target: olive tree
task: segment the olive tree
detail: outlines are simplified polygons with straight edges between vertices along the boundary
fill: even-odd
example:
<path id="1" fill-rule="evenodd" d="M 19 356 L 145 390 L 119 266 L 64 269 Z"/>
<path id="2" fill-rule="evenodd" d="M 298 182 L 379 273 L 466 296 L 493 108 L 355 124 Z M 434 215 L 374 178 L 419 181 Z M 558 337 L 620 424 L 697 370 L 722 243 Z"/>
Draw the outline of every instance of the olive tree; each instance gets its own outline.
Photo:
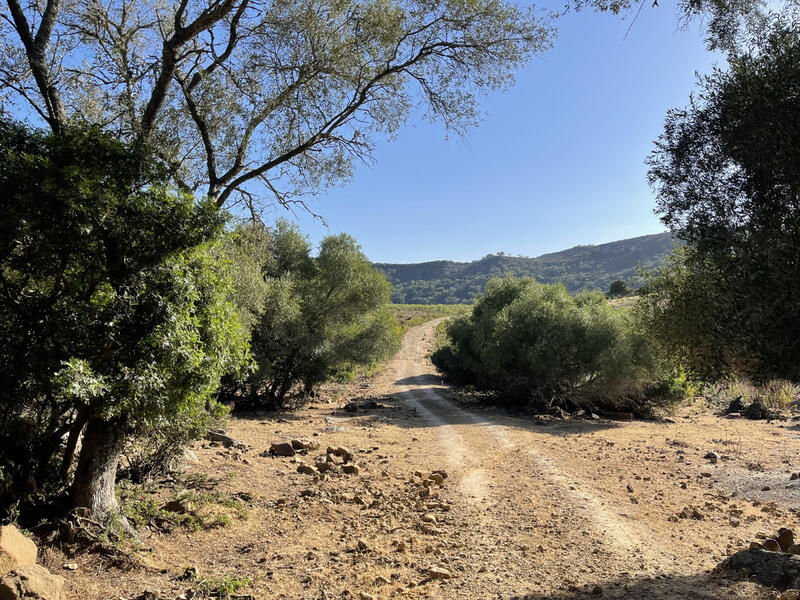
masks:
<path id="1" fill-rule="evenodd" d="M 245 364 L 246 337 L 234 310 L 228 267 L 215 247 L 225 221 L 212 202 L 200 203 L 167 185 L 166 174 L 149 160 L 146 150 L 129 147 L 101 132 L 66 129 L 58 135 L 46 135 L 0 120 L 0 331 L 0 493 L 4 507 L 38 490 L 58 492 L 72 480 L 72 504 L 88 508 L 92 516 L 103 520 L 117 511 L 114 489 L 118 460 L 127 439 L 171 420 L 195 420 L 213 406 L 220 376 Z"/>
<path id="2" fill-rule="evenodd" d="M 416 106 L 457 133 L 477 120 L 476 93 L 508 86 L 513 70 L 550 44 L 552 32 L 544 19 L 505 0 L 195 0 L 159 4 L 127 0 L 7 0 L 9 11 L 0 22 L 0 74 L 6 108 L 26 108 L 59 133 L 73 120 L 97 125 L 127 141 L 141 137 L 153 146 L 184 189 L 204 192 L 220 206 L 241 200 L 253 208 L 263 190 L 284 204 L 349 175 L 353 159 L 369 159 L 377 134 L 393 135 Z"/>
<path id="3" fill-rule="evenodd" d="M 716 378 L 736 374 L 763 380 L 778 378 L 800 381 L 800 343 L 796 334 L 800 327 L 796 290 L 800 282 L 800 103 L 800 31 L 796 24 L 777 18 L 754 46 L 731 57 L 729 69 L 717 69 L 700 83 L 700 94 L 686 109 L 669 111 L 663 132 L 650 159 L 650 179 L 657 192 L 657 212 L 678 238 L 686 240 L 689 247 L 646 286 L 654 293 L 643 298 L 641 310 L 667 349 L 685 361 L 685 366 L 705 377 Z"/>
<path id="4" fill-rule="evenodd" d="M 301 398 L 312 394 L 319 384 L 337 375 L 344 375 L 353 368 L 386 358 L 398 349 L 400 337 L 399 326 L 388 309 L 390 287 L 383 274 L 371 265 L 353 238 L 345 234 L 327 236 L 321 241 L 317 256 L 311 256 L 311 246 L 295 227 L 281 220 L 268 232 L 262 229 L 262 234 L 268 241 L 269 251 L 261 256 L 264 290 L 263 308 L 252 326 L 251 347 L 255 368 L 241 387 L 231 389 L 238 404 L 280 406 L 290 397 Z M 258 226 L 249 226 L 241 239 L 246 253 L 258 247 L 249 242 Z"/>

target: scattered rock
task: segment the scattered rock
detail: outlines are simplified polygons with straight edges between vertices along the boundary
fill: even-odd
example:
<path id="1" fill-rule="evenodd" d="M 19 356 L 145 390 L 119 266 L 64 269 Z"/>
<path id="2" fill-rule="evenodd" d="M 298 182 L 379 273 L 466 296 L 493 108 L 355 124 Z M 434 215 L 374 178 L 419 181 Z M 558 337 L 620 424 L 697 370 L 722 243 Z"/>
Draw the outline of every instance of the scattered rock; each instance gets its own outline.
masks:
<path id="1" fill-rule="evenodd" d="M 326 452 L 329 455 L 337 456 L 343 459 L 344 462 L 354 462 L 354 456 L 353 452 L 349 449 L 340 445 L 339 447 L 328 447 Z"/>
<path id="2" fill-rule="evenodd" d="M 433 567 L 427 570 L 428 577 L 432 580 L 444 580 L 452 578 L 452 574 L 446 569 L 438 567 Z"/>
<path id="3" fill-rule="evenodd" d="M 373 583 L 373 585 L 378 586 L 388 585 L 391 584 L 391 580 L 382 575 L 377 577 L 376 578 Z"/>
<path id="4" fill-rule="evenodd" d="M 324 460 L 321 460 L 317 462 L 316 461 L 315 466 L 318 471 L 322 473 L 335 470 L 336 466 L 335 463 Z"/>
<path id="5" fill-rule="evenodd" d="M 719 461 L 720 457 L 718 453 L 713 451 L 709 451 L 704 457 L 706 459 L 712 464 L 716 464 Z"/>
<path id="6" fill-rule="evenodd" d="M 757 400 L 756 400 L 741 411 L 743 417 L 753 420 L 766 420 L 778 418 L 778 413 L 770 410 L 764 404 Z"/>
<path id="7" fill-rule="evenodd" d="M 632 485 L 631 484 L 627 484 L 626 489 L 628 493 L 634 493 L 634 489 Z"/>
<path id="8" fill-rule="evenodd" d="M 227 448 L 244 448 L 245 446 L 243 443 L 230 436 L 223 430 L 211 430 L 205 435 L 206 439 L 210 441 L 222 443 L 223 446 Z"/>
<path id="9" fill-rule="evenodd" d="M 359 474 L 360 470 L 358 466 L 352 463 L 349 463 L 342 465 L 342 471 L 347 474 L 351 474 L 355 475 Z"/>
<path id="10" fill-rule="evenodd" d="M 764 540 L 762 543 L 763 548 L 772 552 L 780 552 L 781 550 L 780 544 L 774 539 L 770 538 L 771 539 Z"/>
<path id="11" fill-rule="evenodd" d="M 294 456 L 296 452 L 291 442 L 273 442 L 270 447 L 270 454 L 275 456 L 288 457 Z"/>
<path id="12" fill-rule="evenodd" d="M 794 545 L 793 531 L 789 529 L 785 528 L 781 528 L 778 532 L 778 536 L 776 539 L 782 551 L 786 552 L 791 547 Z"/>
<path id="13" fill-rule="evenodd" d="M 0 580 L 0 600 L 62 600 L 65 579 L 60 576 L 51 574 L 46 568 L 36 564 L 30 564 L 18 567 Z"/>
<path id="14" fill-rule="evenodd" d="M 800 588 L 800 556 L 779 552 L 771 552 L 756 548 L 749 549 L 740 551 L 724 560 L 721 564 L 722 567 L 733 571 L 747 570 L 755 580 L 764 585 L 782 588 Z"/>
<path id="15" fill-rule="evenodd" d="M 362 592 L 359 593 L 359 600 L 375 600 L 374 596 L 368 593 L 362 591 Z"/>
<path id="16" fill-rule="evenodd" d="M 790 476 L 790 480 L 797 480 L 799 477 L 800 479 L 800 473 L 792 473 Z"/>
<path id="17" fill-rule="evenodd" d="M 314 440 L 294 439 L 290 442 L 293 449 L 297 451 L 310 451 L 319 449 L 320 445 L 318 441 Z"/>
<path id="18" fill-rule="evenodd" d="M 705 518 L 703 514 L 695 507 L 691 506 L 692 507 L 684 507 L 680 513 L 676 516 L 681 519 L 703 520 Z"/>
<path id="19" fill-rule="evenodd" d="M 767 485 L 761 488 L 761 491 L 770 491 L 771 489 L 771 487 Z"/>
<path id="20" fill-rule="evenodd" d="M 4 576 L 11 571 L 19 568 L 36 564 L 37 549 L 36 544 L 28 538 L 23 535 L 17 528 L 12 525 L 0 526 L 0 576 Z"/>
<path id="21" fill-rule="evenodd" d="M 368 545 L 363 539 L 359 539 L 357 542 L 356 548 L 357 552 L 368 552 L 370 551 L 370 547 Z"/>
<path id="22" fill-rule="evenodd" d="M 141 594 L 135 600 L 160 600 L 160 592 L 156 590 L 148 589 Z"/>
<path id="23" fill-rule="evenodd" d="M 313 475 L 317 473 L 317 470 L 313 467 L 302 463 L 298 465 L 297 470 L 298 473 L 309 475 Z"/>
<path id="24" fill-rule="evenodd" d="M 78 569 L 79 567 L 77 563 L 72 562 L 70 563 L 66 563 L 63 565 L 63 569 L 73 571 Z"/>

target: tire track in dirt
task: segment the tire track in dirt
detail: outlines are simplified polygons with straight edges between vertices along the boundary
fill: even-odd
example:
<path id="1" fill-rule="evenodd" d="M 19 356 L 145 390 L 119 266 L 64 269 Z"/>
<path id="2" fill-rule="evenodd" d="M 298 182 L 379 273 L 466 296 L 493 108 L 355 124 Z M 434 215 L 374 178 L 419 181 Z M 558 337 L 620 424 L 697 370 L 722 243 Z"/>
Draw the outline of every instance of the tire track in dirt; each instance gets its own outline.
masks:
<path id="1" fill-rule="evenodd" d="M 452 403 L 439 392 L 441 380 L 424 358 L 439 319 L 412 329 L 405 336 L 397 373 L 399 397 L 415 409 L 419 417 L 432 426 L 436 427 L 445 455 L 459 482 L 459 489 L 470 503 L 497 502 L 503 499 L 493 497 L 490 480 L 504 480 L 503 474 L 484 468 L 490 462 L 497 463 L 499 454 L 509 454 L 509 460 L 517 462 L 528 459 L 533 477 L 544 480 L 550 492 L 562 501 L 558 505 L 578 518 L 623 564 L 635 553 L 643 568 L 647 563 L 656 565 L 663 556 L 663 548 L 655 555 L 646 540 L 652 537 L 652 533 L 625 520 L 607 508 L 590 486 L 580 481 L 582 474 L 569 473 L 552 457 L 546 455 L 541 445 L 530 447 L 530 440 L 515 443 L 519 433 L 486 417 L 475 414 Z"/>

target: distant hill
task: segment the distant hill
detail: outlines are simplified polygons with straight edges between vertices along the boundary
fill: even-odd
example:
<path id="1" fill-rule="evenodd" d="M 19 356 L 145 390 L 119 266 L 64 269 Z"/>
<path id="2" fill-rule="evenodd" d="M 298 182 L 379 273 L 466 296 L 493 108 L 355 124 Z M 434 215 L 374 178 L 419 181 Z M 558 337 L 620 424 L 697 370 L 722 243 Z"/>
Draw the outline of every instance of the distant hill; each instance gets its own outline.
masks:
<path id="1" fill-rule="evenodd" d="M 653 269 L 671 252 L 673 245 L 671 234 L 663 233 L 632 238 L 599 245 L 578 246 L 565 250 L 533 258 L 509 256 L 502 253 L 488 255 L 481 259 L 467 263 L 448 261 L 437 261 L 409 264 L 375 263 L 375 267 L 382 271 L 392 285 L 392 302 L 397 303 L 420 304 L 440 304 L 471 303 L 476 296 L 484 291 L 487 281 L 492 277 L 510 274 L 516 276 L 529 275 L 544 283 L 562 282 L 572 293 L 585 289 L 596 289 L 607 291 L 610 284 L 619 279 L 630 282 L 635 278 L 639 264 L 645 269 Z"/>

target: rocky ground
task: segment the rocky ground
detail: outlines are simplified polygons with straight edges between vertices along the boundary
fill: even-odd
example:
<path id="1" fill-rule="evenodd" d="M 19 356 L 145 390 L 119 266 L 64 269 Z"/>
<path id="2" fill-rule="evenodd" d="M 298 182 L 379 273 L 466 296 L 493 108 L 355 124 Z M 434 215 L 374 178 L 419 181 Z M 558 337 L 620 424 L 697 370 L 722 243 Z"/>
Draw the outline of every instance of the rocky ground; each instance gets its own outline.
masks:
<path id="1" fill-rule="evenodd" d="M 178 499 L 169 509 L 180 514 L 199 510 L 182 490 L 211 489 L 226 515 L 217 527 L 153 524 L 143 529 L 142 550 L 126 561 L 112 561 L 92 552 L 71 557 L 55 547 L 46 549 L 40 562 L 66 579 L 67 599 L 133 599 L 148 589 L 167 599 L 230 591 L 242 598 L 513 598 L 777 598 L 779 592 L 712 570 L 726 556 L 784 527 L 800 530 L 800 480 L 790 478 L 800 470 L 800 421 L 752 421 L 722 417 L 701 406 L 686 407 L 666 422 L 519 418 L 463 401 L 441 381 L 427 359 L 435 322 L 410 329 L 400 354 L 375 377 L 329 393 L 294 413 L 233 418 L 227 432 L 245 446 L 230 449 L 218 442 L 197 443 L 185 477 L 148 491 L 152 505 Z"/>

